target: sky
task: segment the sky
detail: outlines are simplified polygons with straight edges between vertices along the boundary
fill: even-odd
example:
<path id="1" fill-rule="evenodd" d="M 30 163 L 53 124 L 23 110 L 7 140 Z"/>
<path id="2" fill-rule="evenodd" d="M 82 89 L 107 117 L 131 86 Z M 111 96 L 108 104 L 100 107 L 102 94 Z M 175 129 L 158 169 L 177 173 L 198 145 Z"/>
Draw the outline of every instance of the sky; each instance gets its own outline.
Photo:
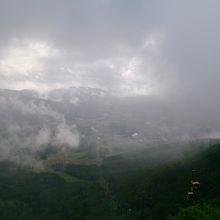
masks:
<path id="1" fill-rule="evenodd" d="M 219 60 L 220 50 L 219 40 L 220 36 L 220 1 L 214 0 L 135 0 L 0 0 L 0 88 L 7 89 L 31 89 L 41 91 L 47 91 L 53 89 L 81 86 L 101 88 L 116 94 L 125 95 L 148 95 L 162 97 L 175 97 L 179 99 L 189 99 L 191 103 L 196 100 L 201 106 L 210 104 L 211 100 L 217 100 L 219 94 L 220 72 L 220 64 Z"/>

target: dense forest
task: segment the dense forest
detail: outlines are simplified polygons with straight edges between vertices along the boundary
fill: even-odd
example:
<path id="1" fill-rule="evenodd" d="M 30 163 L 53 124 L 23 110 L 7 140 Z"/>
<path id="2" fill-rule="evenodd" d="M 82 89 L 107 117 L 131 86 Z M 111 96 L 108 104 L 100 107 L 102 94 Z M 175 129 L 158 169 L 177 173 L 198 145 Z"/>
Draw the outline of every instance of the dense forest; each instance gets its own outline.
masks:
<path id="1" fill-rule="evenodd" d="M 36 220 L 52 219 L 56 220 L 86 219 L 84 220 L 107 219 L 155 219 L 157 220 L 168 219 L 174 220 L 179 219 L 219 219 L 220 195 L 220 144 L 215 144 L 207 149 L 203 150 L 198 153 L 177 161 L 168 162 L 158 165 L 141 165 L 132 163 L 132 165 L 121 156 L 110 157 L 105 159 L 102 165 L 58 165 L 54 166 L 54 172 L 44 171 L 40 172 L 26 167 L 21 167 L 10 162 L 1 162 L 0 167 L 0 214 L 2 220 L 10 219 L 19 220 L 31 219 Z M 194 201 L 186 199 L 186 194 L 190 189 L 191 169 L 197 169 L 197 178 L 201 183 L 201 187 L 198 198 Z"/>

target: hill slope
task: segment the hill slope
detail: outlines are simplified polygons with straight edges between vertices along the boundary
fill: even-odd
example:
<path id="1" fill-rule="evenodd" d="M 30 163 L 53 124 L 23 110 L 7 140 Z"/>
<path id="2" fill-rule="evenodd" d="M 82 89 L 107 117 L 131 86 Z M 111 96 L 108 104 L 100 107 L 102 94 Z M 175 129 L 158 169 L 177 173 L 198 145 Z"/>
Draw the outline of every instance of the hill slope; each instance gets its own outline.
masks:
<path id="1" fill-rule="evenodd" d="M 191 170 L 196 168 L 199 172 L 198 178 L 201 182 L 200 203 L 205 202 L 212 203 L 220 207 L 220 145 L 218 144 L 203 151 L 185 159 L 174 162 L 165 162 L 160 165 L 146 165 L 132 162 L 132 170 L 129 160 L 127 162 L 120 157 L 109 158 L 100 166 L 91 165 L 63 166 L 58 173 L 36 172 L 28 168 L 18 166 L 12 163 L 2 162 L 0 165 L 0 211 L 1 219 L 5 220 L 10 218 L 19 220 L 32 219 L 57 219 L 61 220 L 69 217 L 80 216 L 87 220 L 96 219 L 121 219 L 125 218 L 126 210 L 131 210 L 129 213 L 130 219 L 139 219 L 142 213 L 147 217 L 159 220 L 165 219 L 169 214 L 174 215 L 180 207 L 186 207 L 191 204 L 186 200 L 185 196 L 190 184 L 190 178 Z M 74 178 L 69 181 L 62 173 Z"/>

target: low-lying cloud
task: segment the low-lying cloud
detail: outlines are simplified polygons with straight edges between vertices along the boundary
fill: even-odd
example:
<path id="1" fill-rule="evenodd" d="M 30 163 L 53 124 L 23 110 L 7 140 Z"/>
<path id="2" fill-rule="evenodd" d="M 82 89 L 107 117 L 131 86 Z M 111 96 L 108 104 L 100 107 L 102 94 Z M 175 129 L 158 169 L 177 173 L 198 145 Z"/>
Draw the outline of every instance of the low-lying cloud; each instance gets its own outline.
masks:
<path id="1" fill-rule="evenodd" d="M 0 96 L 0 137 L 0 160 L 9 160 L 23 164 L 35 165 L 35 163 L 40 163 L 39 154 L 47 150 L 54 151 L 64 151 L 68 149 L 74 149 L 78 147 L 80 139 L 77 128 L 74 124 L 67 124 L 63 114 L 53 111 L 44 101 L 34 100 L 20 100 L 15 97 L 8 97 Z"/>

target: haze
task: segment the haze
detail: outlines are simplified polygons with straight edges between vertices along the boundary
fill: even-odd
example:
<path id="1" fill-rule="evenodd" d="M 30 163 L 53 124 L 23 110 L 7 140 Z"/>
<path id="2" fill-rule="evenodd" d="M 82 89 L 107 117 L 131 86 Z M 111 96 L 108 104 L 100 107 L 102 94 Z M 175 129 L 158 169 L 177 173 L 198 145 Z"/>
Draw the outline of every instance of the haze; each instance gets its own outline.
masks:
<path id="1" fill-rule="evenodd" d="M 216 0 L 197 0 L 189 1 L 137 0 L 83 0 L 63 1 L 53 0 L 0 0 L 0 89 L 17 90 L 32 90 L 38 92 L 33 96 L 63 102 L 64 97 L 57 96 L 57 91 L 66 91 L 65 96 L 65 101 L 75 106 L 79 105 L 81 97 L 70 97 L 71 93 L 68 88 L 95 88 L 111 96 L 128 100 L 131 106 L 134 99 L 143 98 L 140 104 L 135 105 L 136 111 L 148 114 L 155 111 L 154 129 L 169 133 L 169 137 L 178 133 L 177 137 L 198 138 L 219 138 L 220 132 L 220 122 L 219 118 L 220 104 L 219 98 L 220 90 L 220 64 L 219 60 L 220 50 L 219 42 L 220 36 L 220 3 Z M 66 133 L 77 135 L 76 139 L 71 140 L 74 147 L 79 144 L 78 133 L 83 134 L 76 129 L 79 125 L 74 119 L 71 125 L 66 122 L 68 117 L 62 111 L 56 114 L 47 106 L 39 106 L 34 103 L 35 114 L 38 107 L 45 110 L 48 117 L 53 113 L 53 117 L 61 121 Z M 10 103 L 18 103 L 18 98 L 7 100 L 4 93 L 0 104 L 10 106 Z M 42 135 L 42 127 L 47 134 L 53 132 L 43 123 L 37 130 L 35 135 Z M 137 120 L 135 128 L 141 130 L 143 115 Z M 164 117 L 170 122 L 172 120 L 172 126 L 165 124 Z M 3 106 L 1 110 L 3 117 L 7 112 Z M 140 133 L 133 129 L 130 136 Z M 152 122 L 145 122 L 145 126 L 152 126 Z M 115 103 L 110 102 L 105 105 L 111 106 Z M 121 106 L 114 114 L 121 112 Z M 27 106 L 22 109 L 27 112 Z M 160 106 L 154 103 L 161 102 Z M 62 141 L 61 146 L 67 143 Z M 157 119 L 161 123 L 155 123 Z M 60 127 L 59 122 L 56 127 Z"/>

